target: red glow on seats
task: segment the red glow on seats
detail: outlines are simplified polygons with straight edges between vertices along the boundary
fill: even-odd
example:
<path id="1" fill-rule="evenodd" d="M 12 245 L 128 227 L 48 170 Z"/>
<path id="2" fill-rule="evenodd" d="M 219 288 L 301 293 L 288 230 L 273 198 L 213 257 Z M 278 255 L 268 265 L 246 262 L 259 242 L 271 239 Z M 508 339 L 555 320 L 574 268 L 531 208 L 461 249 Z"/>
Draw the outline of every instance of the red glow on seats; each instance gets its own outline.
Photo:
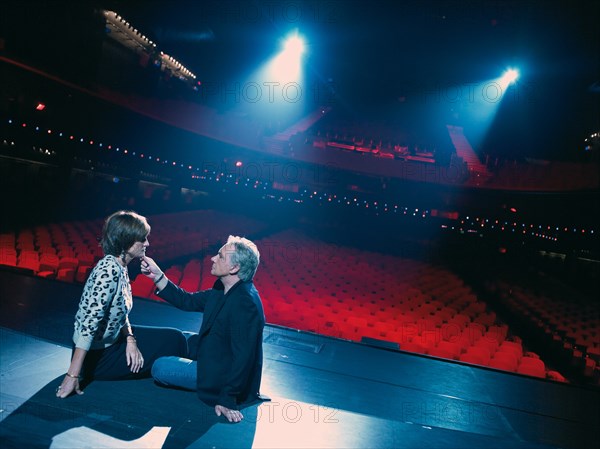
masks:
<path id="1" fill-rule="evenodd" d="M 508 327 L 500 322 L 488 304 L 480 299 L 463 280 L 444 268 L 420 261 L 328 244 L 288 229 L 256 242 L 262 253 L 261 262 L 255 281 L 263 299 L 264 312 L 268 323 L 275 324 L 358 342 L 367 337 L 397 343 L 401 350 L 455 360 L 543 378 L 547 370 L 524 350 L 520 340 L 510 333 Z M 149 217 L 153 230 L 149 255 L 159 261 L 189 258 L 185 265 L 164 265 L 165 273 L 172 282 L 189 291 L 211 288 L 215 280 L 210 271 L 212 254 L 205 254 L 207 246 L 242 227 L 250 235 L 265 230 L 265 224 L 214 211 L 193 211 Z M 0 235 L 0 263 L 29 269 L 40 276 L 67 282 L 84 282 L 95 263 L 102 255 L 96 239 L 102 228 L 101 219 L 93 222 L 73 222 L 22 231 L 17 235 Z M 151 280 L 139 274 L 131 283 L 134 296 L 158 300 Z M 596 369 L 590 361 L 588 372 Z"/>

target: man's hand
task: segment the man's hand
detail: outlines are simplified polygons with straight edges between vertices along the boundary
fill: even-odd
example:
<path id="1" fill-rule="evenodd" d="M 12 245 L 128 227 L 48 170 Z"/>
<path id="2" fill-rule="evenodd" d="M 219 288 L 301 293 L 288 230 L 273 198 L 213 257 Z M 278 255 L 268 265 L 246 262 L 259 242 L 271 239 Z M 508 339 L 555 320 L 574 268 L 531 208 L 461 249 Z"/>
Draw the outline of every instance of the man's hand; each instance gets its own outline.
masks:
<path id="1" fill-rule="evenodd" d="M 143 256 L 141 259 L 141 272 L 148 277 L 154 281 L 162 275 L 162 271 L 153 259 L 147 256 Z"/>
<path id="2" fill-rule="evenodd" d="M 169 281 L 160 268 L 152 258 L 145 256 L 141 257 L 141 273 L 145 275 L 153 281 L 156 287 L 159 291 L 165 288 Z"/>
<path id="3" fill-rule="evenodd" d="M 215 412 L 217 416 L 224 415 L 229 422 L 235 422 L 235 423 L 239 422 L 244 418 L 241 412 L 237 410 L 232 410 L 220 405 L 215 405 Z"/>

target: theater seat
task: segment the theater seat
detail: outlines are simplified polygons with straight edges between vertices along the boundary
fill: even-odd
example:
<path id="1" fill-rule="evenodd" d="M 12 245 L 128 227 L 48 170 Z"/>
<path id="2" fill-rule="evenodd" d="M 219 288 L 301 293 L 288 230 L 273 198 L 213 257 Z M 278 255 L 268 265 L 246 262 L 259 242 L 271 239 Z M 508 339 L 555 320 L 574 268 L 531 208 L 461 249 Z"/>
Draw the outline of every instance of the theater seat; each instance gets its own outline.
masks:
<path id="1" fill-rule="evenodd" d="M 92 266 L 88 266 L 82 265 L 77 268 L 77 272 L 75 276 L 75 280 L 80 283 L 84 283 L 87 279 L 93 267 Z"/>
<path id="2" fill-rule="evenodd" d="M 517 357 L 513 354 L 506 352 L 505 353 L 497 352 L 494 356 L 490 361 L 489 366 L 495 368 L 506 371 L 515 372 L 518 365 Z"/>
<path id="3" fill-rule="evenodd" d="M 488 364 L 488 360 L 490 359 L 487 359 L 482 355 L 475 352 L 467 352 L 460 355 L 459 360 L 467 363 L 485 366 L 489 365 Z"/>
<path id="4" fill-rule="evenodd" d="M 427 351 L 427 347 L 417 342 L 404 342 L 400 343 L 400 350 L 416 353 L 425 354 Z"/>
<path id="5" fill-rule="evenodd" d="M 458 359 L 459 355 L 461 354 L 462 350 L 461 346 L 459 344 L 446 341 L 440 341 L 437 346 L 438 349 L 449 352 L 452 356 L 452 358 L 457 359 Z"/>
<path id="6" fill-rule="evenodd" d="M 72 268 L 61 268 L 63 269 L 59 269 L 56 278 L 58 280 L 66 282 L 74 282 L 75 278 L 75 270 Z"/>
<path id="7" fill-rule="evenodd" d="M 61 257 L 58 264 L 58 269 L 69 268 L 76 270 L 79 264 L 79 260 L 77 258 L 73 257 Z"/>
<path id="8" fill-rule="evenodd" d="M 154 284 L 152 280 L 146 276 L 142 274 L 138 274 L 134 281 L 131 284 L 132 292 L 133 296 L 141 297 L 145 298 L 149 298 L 154 288 Z"/>
<path id="9" fill-rule="evenodd" d="M 435 347 L 428 349 L 427 353 L 432 356 L 451 360 L 455 359 L 456 357 L 452 352 L 446 349 L 438 347 Z"/>
<path id="10" fill-rule="evenodd" d="M 480 363 L 486 366 L 488 365 L 491 359 L 491 354 L 488 348 L 487 348 L 480 346 L 472 346 L 474 347 L 469 347 L 466 352 L 467 354 L 472 355 L 479 359 L 481 359 L 483 363 Z"/>
<path id="11" fill-rule="evenodd" d="M 518 373 L 537 377 L 544 378 L 546 377 L 546 371 L 544 362 L 538 358 L 530 357 L 523 357 L 517 369 Z"/>
<path id="12" fill-rule="evenodd" d="M 58 256 L 49 254 L 43 254 L 39 259 L 39 271 L 52 271 L 56 273 L 58 271 L 59 261 Z"/>
<path id="13" fill-rule="evenodd" d="M 520 342 L 510 341 L 505 341 L 498 347 L 498 352 L 505 352 L 514 354 L 518 360 L 522 357 L 523 353 L 523 350 L 521 345 Z"/>
<path id="14" fill-rule="evenodd" d="M 15 250 L 14 254 L 10 253 L 0 254 L 0 265 L 4 265 L 15 266 L 17 265 L 17 259 L 16 252 Z"/>

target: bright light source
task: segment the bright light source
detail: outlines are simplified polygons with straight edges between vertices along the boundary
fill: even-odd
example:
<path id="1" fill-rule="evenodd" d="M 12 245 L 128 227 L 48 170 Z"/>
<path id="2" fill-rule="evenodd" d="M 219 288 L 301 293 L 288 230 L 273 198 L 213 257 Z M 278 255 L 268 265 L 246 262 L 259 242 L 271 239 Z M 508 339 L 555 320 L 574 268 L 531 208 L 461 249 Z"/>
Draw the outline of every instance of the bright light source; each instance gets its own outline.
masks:
<path id="1" fill-rule="evenodd" d="M 508 69 L 502 76 L 500 79 L 500 83 L 503 88 L 505 88 L 512 84 L 518 79 L 519 75 L 519 74 L 518 70 L 514 69 Z"/>
<path id="2" fill-rule="evenodd" d="M 40 111 L 44 110 L 46 106 L 45 105 L 44 103 L 39 103 L 37 104 L 35 109 L 39 111 Z"/>
<path id="3" fill-rule="evenodd" d="M 298 57 L 303 54 L 304 50 L 304 42 L 302 38 L 296 34 L 294 34 L 285 41 L 284 46 L 284 52 L 290 55 L 290 56 L 294 56 Z"/>
<path id="4" fill-rule="evenodd" d="M 239 110 L 245 114 L 250 112 L 255 117 L 271 120 L 275 119 L 284 121 L 299 114 L 306 105 L 306 100 L 310 95 L 303 84 L 303 59 L 310 50 L 303 37 L 297 30 L 293 30 L 276 41 L 273 45 L 275 52 L 265 63 L 249 74 L 245 86 L 240 93 L 246 101 L 239 102 Z"/>
<path id="5" fill-rule="evenodd" d="M 284 42 L 282 51 L 272 60 L 269 68 L 270 74 L 273 80 L 281 83 L 298 82 L 301 75 L 301 64 L 302 56 L 305 50 L 305 46 L 303 38 L 295 32 L 287 37 Z"/>
<path id="6" fill-rule="evenodd" d="M 504 76 L 506 80 L 510 83 L 515 82 L 519 75 L 519 73 L 517 70 L 513 69 L 509 69 L 505 74 Z"/>

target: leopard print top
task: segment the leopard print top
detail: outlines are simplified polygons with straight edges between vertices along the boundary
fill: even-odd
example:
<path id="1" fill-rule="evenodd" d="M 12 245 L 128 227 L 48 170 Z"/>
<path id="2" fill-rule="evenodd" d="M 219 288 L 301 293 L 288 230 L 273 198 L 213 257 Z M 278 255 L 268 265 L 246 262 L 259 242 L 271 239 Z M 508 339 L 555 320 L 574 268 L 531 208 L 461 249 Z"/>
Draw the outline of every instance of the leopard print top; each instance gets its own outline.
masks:
<path id="1" fill-rule="evenodd" d="M 132 308 L 132 294 L 127 269 L 120 264 L 115 256 L 107 255 L 98 262 L 90 274 L 85 284 L 75 319 L 73 340 L 76 347 L 87 350 L 105 348 L 111 345 L 118 339 L 121 328 L 125 325 L 129 325 L 128 315 Z"/>

